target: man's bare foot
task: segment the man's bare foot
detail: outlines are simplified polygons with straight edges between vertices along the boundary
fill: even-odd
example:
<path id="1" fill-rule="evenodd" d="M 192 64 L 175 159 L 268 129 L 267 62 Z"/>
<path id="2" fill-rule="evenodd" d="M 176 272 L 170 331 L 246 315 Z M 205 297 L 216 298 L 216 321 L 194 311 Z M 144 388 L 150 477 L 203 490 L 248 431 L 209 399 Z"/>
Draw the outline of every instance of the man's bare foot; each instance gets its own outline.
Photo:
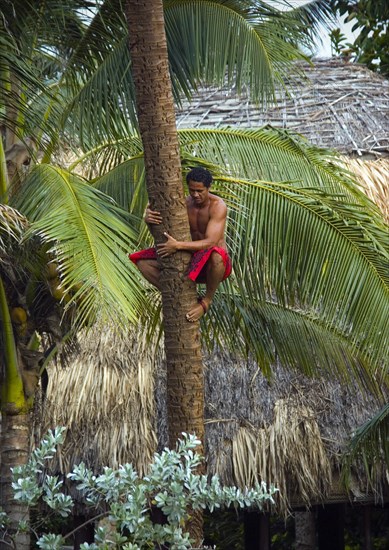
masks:
<path id="1" fill-rule="evenodd" d="M 199 298 L 198 303 L 192 308 L 189 311 L 186 315 L 186 319 L 190 322 L 195 322 L 199 320 L 202 316 L 206 314 L 210 306 L 210 301 L 206 298 Z"/>

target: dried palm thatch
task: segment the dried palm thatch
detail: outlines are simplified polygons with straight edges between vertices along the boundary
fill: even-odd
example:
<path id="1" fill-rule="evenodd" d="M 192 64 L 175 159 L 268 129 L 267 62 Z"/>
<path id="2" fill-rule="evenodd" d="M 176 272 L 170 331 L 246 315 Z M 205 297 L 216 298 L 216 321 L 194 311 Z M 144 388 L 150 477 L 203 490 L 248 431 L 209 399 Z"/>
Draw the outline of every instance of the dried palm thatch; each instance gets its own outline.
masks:
<path id="1" fill-rule="evenodd" d="M 281 489 L 277 499 L 277 509 L 279 513 L 287 515 L 292 507 L 352 499 L 365 501 L 384 500 L 384 492 L 388 487 L 383 475 L 374 488 L 366 486 L 366 479 L 362 473 L 355 472 L 350 494 L 337 482 L 341 453 L 352 431 L 381 406 L 374 397 L 362 393 L 358 387 L 346 386 L 334 380 L 318 378 L 311 379 L 297 372 L 288 371 L 278 366 L 274 366 L 272 379 L 268 380 L 259 370 L 256 363 L 216 350 L 212 355 L 205 357 L 206 449 L 207 464 L 209 473 L 217 473 L 225 485 L 251 486 L 256 481 L 264 481 Z M 158 436 L 161 445 L 167 445 L 165 389 L 165 373 L 161 369 L 157 378 Z"/>
<path id="2" fill-rule="evenodd" d="M 236 90 L 227 87 L 222 90 L 212 88 L 199 90 L 190 102 L 184 101 L 177 115 L 177 124 L 179 128 L 232 126 L 237 127 L 259 127 L 268 124 L 277 128 L 284 128 L 303 135 L 311 142 L 319 146 L 334 149 L 349 155 L 370 155 L 374 157 L 389 154 L 389 81 L 364 66 L 338 59 L 316 59 L 313 65 L 304 65 L 303 69 L 308 78 L 297 82 L 293 74 L 287 91 L 279 91 L 274 105 L 265 110 L 250 102 L 248 95 L 237 95 Z"/>
<path id="3" fill-rule="evenodd" d="M 209 474 L 217 473 L 223 483 L 250 486 L 257 480 L 263 480 L 280 488 L 276 510 L 286 515 L 292 506 L 348 499 L 344 489 L 332 484 L 332 473 L 338 471 L 340 454 L 351 432 L 380 407 L 373 397 L 361 393 L 357 387 L 345 387 L 335 381 L 307 378 L 299 373 L 286 371 L 276 366 L 271 381 L 264 377 L 254 361 L 245 361 L 229 354 L 216 351 L 205 358 L 206 388 L 206 454 Z M 49 369 L 49 381 L 43 414 L 42 432 L 57 425 L 68 426 L 66 441 L 52 469 L 65 473 L 81 460 L 98 472 L 104 464 L 114 467 L 121 463 L 132 462 L 140 474 L 145 473 L 157 446 L 162 447 L 168 444 L 166 420 L 166 374 L 161 349 L 156 358 L 140 334 L 130 334 L 126 338 L 111 329 L 87 334 L 83 339 L 82 352 L 69 370 L 53 366 Z M 359 500 L 373 499 L 371 493 L 366 490 L 364 478 L 354 477 L 351 498 Z M 376 489 L 383 499 L 384 482 L 381 478 Z"/>
<path id="4" fill-rule="evenodd" d="M 263 480 L 271 480 L 279 490 L 277 497 L 279 509 L 283 511 L 287 511 L 289 504 L 288 495 L 295 493 L 308 507 L 312 501 L 324 501 L 329 492 L 331 485 L 331 466 L 322 441 L 320 431 L 313 411 L 302 405 L 298 407 L 292 399 L 283 399 L 276 402 L 274 408 L 274 422 L 266 427 L 258 429 L 240 428 L 232 444 L 233 454 L 232 459 L 236 479 L 240 487 L 246 487 L 250 479 L 250 485 Z M 292 479 L 295 486 L 289 486 Z"/>
<path id="5" fill-rule="evenodd" d="M 49 380 L 45 398 L 44 406 L 37 416 L 39 431 L 35 436 L 40 438 L 48 429 L 57 426 L 66 426 L 67 430 L 65 442 L 57 458 L 57 463 L 51 466 L 66 474 L 76 464 L 82 461 L 97 471 L 106 465 L 117 467 L 121 464 L 131 462 L 142 476 L 150 462 L 157 443 L 154 425 L 155 412 L 154 395 L 155 359 L 142 334 L 134 333 L 124 339 L 122 335 L 114 330 L 101 327 L 83 335 L 81 352 L 69 368 L 51 365 L 48 372 Z M 128 352 L 135 349 L 135 353 Z"/>
<path id="6" fill-rule="evenodd" d="M 382 159 L 375 161 L 363 161 L 360 159 L 351 159 L 343 156 L 343 161 L 349 169 L 356 177 L 362 186 L 367 195 L 379 208 L 383 214 L 385 220 L 389 224 L 389 159 Z"/>

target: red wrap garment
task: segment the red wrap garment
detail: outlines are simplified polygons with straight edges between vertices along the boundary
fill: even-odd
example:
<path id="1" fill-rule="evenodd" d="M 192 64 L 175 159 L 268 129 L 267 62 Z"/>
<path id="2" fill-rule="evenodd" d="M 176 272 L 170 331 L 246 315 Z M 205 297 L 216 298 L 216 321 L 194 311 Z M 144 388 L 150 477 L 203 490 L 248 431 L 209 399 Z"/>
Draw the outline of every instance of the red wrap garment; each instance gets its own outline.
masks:
<path id="1" fill-rule="evenodd" d="M 232 265 L 230 257 L 227 251 L 220 247 L 215 246 L 210 248 L 193 252 L 188 271 L 188 276 L 191 280 L 199 282 L 205 282 L 204 274 L 202 271 L 209 259 L 212 253 L 215 252 L 221 256 L 225 267 L 225 272 L 223 278 L 224 281 L 231 273 L 232 269 Z M 148 248 L 128 255 L 132 262 L 136 264 L 138 260 L 157 259 L 156 248 Z"/>

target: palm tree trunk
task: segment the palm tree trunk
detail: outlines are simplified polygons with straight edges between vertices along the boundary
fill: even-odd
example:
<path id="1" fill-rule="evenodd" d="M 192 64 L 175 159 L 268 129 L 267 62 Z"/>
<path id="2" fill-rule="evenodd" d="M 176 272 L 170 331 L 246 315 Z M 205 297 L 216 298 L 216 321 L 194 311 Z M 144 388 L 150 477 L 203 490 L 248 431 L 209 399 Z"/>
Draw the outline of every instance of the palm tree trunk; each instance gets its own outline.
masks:
<path id="1" fill-rule="evenodd" d="M 30 550 L 30 536 L 28 532 L 24 533 L 17 533 L 17 528 L 21 520 L 28 521 L 28 507 L 19 503 L 13 499 L 13 491 L 11 486 L 12 480 L 11 468 L 24 464 L 28 461 L 29 450 L 30 414 L 19 414 L 15 415 L 3 413 L 2 417 L 1 434 L 1 457 L 0 476 L 1 480 L 0 487 L 0 501 L 3 508 L 10 520 L 10 524 L 8 533 L 5 538 L 7 543 L 0 542 L 0 549 L 3 550 L 11 548 L 17 548 L 17 550 Z M 13 540 L 14 546 L 10 545 L 10 536 Z"/>
<path id="2" fill-rule="evenodd" d="M 186 241 L 191 240 L 182 182 L 180 155 L 169 69 L 165 32 L 162 0 L 127 0 L 126 11 L 128 24 L 133 77 L 135 85 L 138 117 L 144 152 L 147 189 L 152 209 L 160 211 L 164 221 L 154 235 L 156 242 L 164 241 L 163 232 L 166 231 L 176 239 Z M 190 254 L 177 253 L 162 262 L 161 282 L 167 368 L 167 390 L 169 441 L 172 447 L 182 431 L 194 433 L 203 441 L 204 437 L 203 404 L 203 372 L 199 324 L 186 322 L 185 315 L 196 300 L 195 285 L 184 274 L 190 260 Z M 191 533 L 198 543 L 201 539 L 201 525 L 191 525 Z"/>
<path id="3" fill-rule="evenodd" d="M 0 365 L 0 370 L 4 377 L 2 381 L 0 398 L 1 410 L 0 459 L 0 506 L 7 513 L 10 520 L 9 535 L 14 538 L 15 547 L 19 550 L 28 550 L 30 546 L 30 537 L 28 533 L 16 534 L 20 520 L 28 520 L 28 507 L 20 504 L 13 499 L 12 480 L 11 468 L 27 463 L 29 452 L 30 417 L 28 413 L 32 406 L 32 400 L 26 400 L 18 362 L 18 358 L 4 285 L 0 276 L 0 321 L 3 332 L 4 354 L 5 365 Z M 3 532 L 0 537 L 5 539 L 8 543 L 0 543 L 0 549 L 10 548 L 8 535 L 3 537 Z"/>

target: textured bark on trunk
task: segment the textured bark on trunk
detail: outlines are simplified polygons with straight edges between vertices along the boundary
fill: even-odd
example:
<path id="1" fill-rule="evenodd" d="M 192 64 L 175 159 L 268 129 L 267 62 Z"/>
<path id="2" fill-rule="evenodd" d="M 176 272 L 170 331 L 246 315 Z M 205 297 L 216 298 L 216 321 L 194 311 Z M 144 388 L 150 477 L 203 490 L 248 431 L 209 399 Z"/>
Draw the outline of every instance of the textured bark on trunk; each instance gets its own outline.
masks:
<path id="1" fill-rule="evenodd" d="M 9 535 L 14 535 L 20 520 L 28 520 L 28 507 L 19 503 L 13 499 L 13 491 L 11 485 L 12 478 L 10 468 L 16 466 L 25 464 L 29 456 L 29 438 L 30 414 L 24 414 L 12 415 L 2 414 L 1 439 L 1 457 L 0 476 L 1 480 L 0 485 L 0 503 L 4 510 L 8 515 L 11 521 L 9 531 Z M 30 550 L 30 537 L 28 533 L 21 533 L 16 535 L 14 548 L 18 550 Z M 4 544 L 0 542 L 0 549 L 5 550 L 13 547 L 8 544 Z"/>
<path id="2" fill-rule="evenodd" d="M 315 513 L 311 511 L 304 511 L 302 512 L 295 512 L 294 516 L 295 518 L 295 533 L 296 549 L 301 550 L 316 550 L 316 528 Z"/>
<path id="3" fill-rule="evenodd" d="M 163 226 L 156 226 L 154 237 L 157 243 L 164 241 L 163 232 L 166 231 L 176 239 L 187 241 L 191 239 L 182 182 L 180 155 L 168 61 L 162 0 L 127 0 L 126 13 L 129 29 L 129 45 L 131 54 L 133 79 L 135 84 L 138 119 L 144 150 L 147 189 L 152 209 L 162 212 Z M 174 446 L 182 431 L 194 433 L 204 441 L 203 402 L 203 372 L 199 324 L 186 322 L 185 314 L 196 301 L 196 286 L 184 275 L 190 260 L 190 254 L 179 252 L 162 262 L 161 282 L 166 356 L 167 362 L 167 398 L 169 437 L 170 446 Z M 198 543 L 202 537 L 201 515 L 194 514 L 190 531 Z"/>

